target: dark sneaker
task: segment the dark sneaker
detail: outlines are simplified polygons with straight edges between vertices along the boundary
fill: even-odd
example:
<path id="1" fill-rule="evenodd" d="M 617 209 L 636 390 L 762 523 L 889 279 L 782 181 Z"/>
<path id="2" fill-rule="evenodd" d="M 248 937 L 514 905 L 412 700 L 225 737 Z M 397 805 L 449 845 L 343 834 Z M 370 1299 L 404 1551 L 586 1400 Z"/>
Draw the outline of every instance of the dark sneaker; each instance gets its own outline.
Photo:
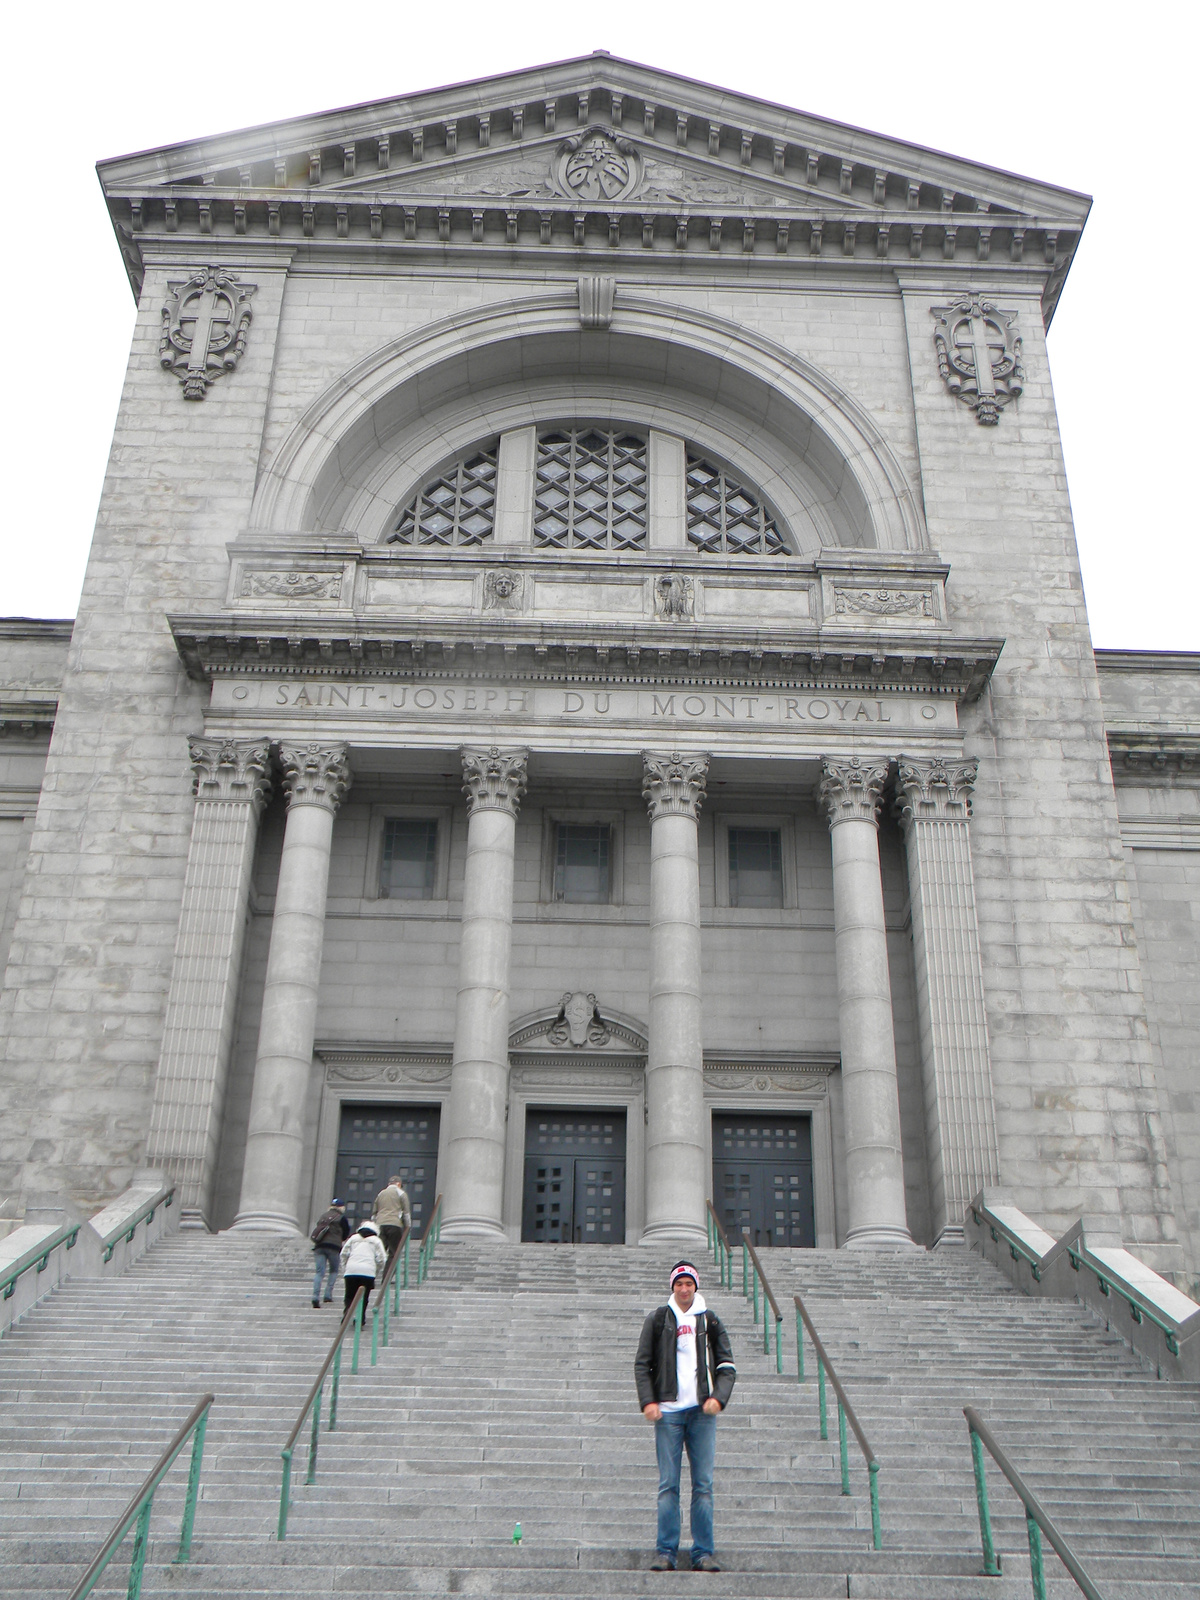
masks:
<path id="1" fill-rule="evenodd" d="M 706 1555 L 694 1560 L 692 1566 L 692 1571 L 709 1572 L 715 1573 L 721 1570 L 714 1557 Z"/>
<path id="2" fill-rule="evenodd" d="M 319 1307 L 319 1301 L 315 1299 L 312 1301 L 312 1305 L 315 1309 Z"/>
<path id="3" fill-rule="evenodd" d="M 676 1571 L 676 1562 L 668 1556 L 657 1552 L 650 1565 L 650 1571 Z"/>

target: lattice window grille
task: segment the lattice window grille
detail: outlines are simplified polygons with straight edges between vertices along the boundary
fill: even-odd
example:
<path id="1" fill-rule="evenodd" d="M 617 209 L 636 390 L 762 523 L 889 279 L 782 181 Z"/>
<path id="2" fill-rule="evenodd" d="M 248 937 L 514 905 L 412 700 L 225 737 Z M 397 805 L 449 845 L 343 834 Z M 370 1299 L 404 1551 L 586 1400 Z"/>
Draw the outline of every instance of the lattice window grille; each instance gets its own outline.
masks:
<path id="1" fill-rule="evenodd" d="M 547 548 L 632 550 L 645 548 L 647 536 L 647 446 L 645 440 L 629 432 L 591 428 L 554 430 L 541 434 L 538 441 L 534 521 L 534 545 Z"/>
<path id="2" fill-rule="evenodd" d="M 734 479 L 722 468 L 689 453 L 687 460 L 686 488 L 688 539 L 702 553 L 745 554 L 786 554 L 786 545 L 775 521 L 755 494 Z"/>
<path id="3" fill-rule="evenodd" d="M 492 447 L 477 452 L 455 464 L 444 473 L 425 485 L 399 516 L 388 542 L 415 545 L 469 546 L 481 544 L 492 537 L 494 530 L 498 448 Z"/>

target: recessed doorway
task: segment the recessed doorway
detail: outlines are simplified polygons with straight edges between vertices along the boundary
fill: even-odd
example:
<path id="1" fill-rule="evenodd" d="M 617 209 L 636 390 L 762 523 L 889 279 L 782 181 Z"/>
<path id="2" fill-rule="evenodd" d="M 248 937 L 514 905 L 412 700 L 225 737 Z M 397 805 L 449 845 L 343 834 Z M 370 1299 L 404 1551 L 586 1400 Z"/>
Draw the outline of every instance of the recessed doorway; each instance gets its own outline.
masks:
<path id="1" fill-rule="evenodd" d="M 713 1113 L 713 1202 L 732 1244 L 739 1243 L 745 1226 L 755 1247 L 774 1246 L 812 1247 L 816 1244 L 813 1184 L 812 1118 L 805 1115 L 766 1116 L 740 1113 Z"/>
<path id="2" fill-rule="evenodd" d="M 526 1123 L 524 1188 L 521 1238 L 523 1242 L 625 1244 L 626 1114 L 624 1110 L 569 1108 L 528 1109 Z"/>
<path id="3" fill-rule="evenodd" d="M 375 1197 L 393 1175 L 400 1174 L 412 1204 L 412 1236 L 421 1237 L 436 1197 L 437 1162 L 440 1109 L 437 1105 L 371 1104 L 342 1103 L 334 1194 L 346 1202 L 346 1214 L 353 1228 L 371 1216 Z"/>

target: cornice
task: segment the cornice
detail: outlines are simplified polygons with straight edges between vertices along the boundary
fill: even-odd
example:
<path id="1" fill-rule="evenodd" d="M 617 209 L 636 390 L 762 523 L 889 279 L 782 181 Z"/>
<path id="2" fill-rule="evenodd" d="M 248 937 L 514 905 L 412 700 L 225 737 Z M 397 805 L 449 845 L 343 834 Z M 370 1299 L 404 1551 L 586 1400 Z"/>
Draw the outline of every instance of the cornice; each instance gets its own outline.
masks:
<path id="1" fill-rule="evenodd" d="M 1108 730 L 1107 740 L 1114 783 L 1136 783 L 1149 779 L 1200 778 L 1200 733 L 1169 732 L 1155 733 L 1142 730 Z"/>
<path id="2" fill-rule="evenodd" d="M 58 700 L 56 696 L 42 695 L 9 697 L 0 692 L 0 738 L 33 738 L 48 735 L 52 730 L 57 716 Z"/>
<path id="3" fill-rule="evenodd" d="M 1101 671 L 1123 672 L 1128 671 L 1174 672 L 1187 671 L 1200 673 L 1200 652 L 1096 649 L 1094 653 L 1097 667 Z"/>
<path id="4" fill-rule="evenodd" d="M 191 678 L 206 682 L 230 676 L 452 679 L 628 685 L 670 683 L 712 687 L 756 685 L 867 693 L 880 691 L 933 693 L 969 702 L 982 695 L 1003 647 L 1003 640 L 814 628 L 738 629 L 675 625 L 666 636 L 660 624 L 598 624 L 585 621 L 532 624 L 523 618 L 488 618 L 487 623 L 392 619 L 378 623 L 362 619 L 222 614 L 167 617 L 180 657 Z"/>
<path id="5" fill-rule="evenodd" d="M 0 618 L 0 639 L 33 639 L 71 641 L 75 619 L 47 619 L 16 617 Z"/>

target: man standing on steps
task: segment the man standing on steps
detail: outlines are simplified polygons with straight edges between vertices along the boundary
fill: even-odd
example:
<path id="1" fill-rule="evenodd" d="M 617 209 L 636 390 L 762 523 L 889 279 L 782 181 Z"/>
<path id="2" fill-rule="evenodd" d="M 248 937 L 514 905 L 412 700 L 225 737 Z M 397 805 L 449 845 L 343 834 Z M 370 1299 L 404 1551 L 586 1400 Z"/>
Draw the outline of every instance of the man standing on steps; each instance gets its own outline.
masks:
<path id="1" fill-rule="evenodd" d="M 411 1225 L 411 1205 L 409 1197 L 403 1188 L 401 1174 L 390 1177 L 388 1186 L 376 1196 L 372 1216 L 378 1228 L 389 1259 L 396 1253 L 405 1225 Z"/>
<path id="2" fill-rule="evenodd" d="M 645 1417 L 654 1423 L 659 1474 L 657 1542 L 651 1571 L 674 1571 L 680 1538 L 680 1481 L 683 1449 L 687 1451 L 692 1488 L 690 1518 L 693 1571 L 719 1572 L 714 1553 L 712 1495 L 717 1417 L 727 1404 L 737 1377 L 728 1333 L 716 1314 L 708 1309 L 698 1291 L 698 1274 L 691 1262 L 679 1261 L 670 1275 L 671 1300 L 646 1317 L 634 1365 L 639 1403 Z"/>

